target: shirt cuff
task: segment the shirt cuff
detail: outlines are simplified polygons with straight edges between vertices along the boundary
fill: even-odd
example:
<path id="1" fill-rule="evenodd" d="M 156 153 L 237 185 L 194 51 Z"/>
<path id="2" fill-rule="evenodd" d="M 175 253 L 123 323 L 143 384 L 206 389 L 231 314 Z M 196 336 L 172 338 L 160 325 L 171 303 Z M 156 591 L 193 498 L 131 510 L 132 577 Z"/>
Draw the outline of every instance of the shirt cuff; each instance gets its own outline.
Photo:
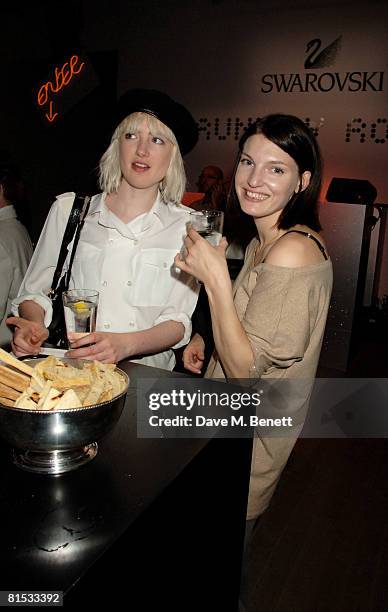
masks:
<path id="1" fill-rule="evenodd" d="M 191 331 L 192 329 L 191 320 L 186 314 L 182 313 L 177 313 L 175 314 L 168 314 L 159 316 L 155 321 L 154 325 L 167 321 L 174 321 L 182 323 L 184 327 L 184 334 L 182 339 L 170 348 L 177 349 L 186 345 L 189 341 L 191 337 Z"/>
<path id="2" fill-rule="evenodd" d="M 28 300 L 33 301 L 40 305 L 43 309 L 45 311 L 44 324 L 47 329 L 50 324 L 52 319 L 52 305 L 51 301 L 47 296 L 41 295 L 37 295 L 23 294 L 25 295 L 19 296 L 12 301 L 11 309 L 13 316 L 19 316 L 19 305 L 23 302 Z"/>

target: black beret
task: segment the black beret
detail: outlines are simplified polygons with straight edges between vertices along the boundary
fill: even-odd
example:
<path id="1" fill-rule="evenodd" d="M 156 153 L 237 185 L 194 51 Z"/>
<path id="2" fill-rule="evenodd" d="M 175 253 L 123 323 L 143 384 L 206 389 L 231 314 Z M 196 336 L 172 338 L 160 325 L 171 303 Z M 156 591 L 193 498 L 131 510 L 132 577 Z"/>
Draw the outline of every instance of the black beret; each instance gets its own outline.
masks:
<path id="1" fill-rule="evenodd" d="M 155 117 L 171 129 L 175 136 L 179 146 L 181 154 L 184 155 L 193 149 L 198 139 L 198 130 L 196 122 L 188 110 L 182 105 L 176 102 L 166 94 L 156 90 L 140 89 L 134 89 L 125 93 L 118 101 L 116 121 L 116 126 L 131 113 L 138 112 L 142 112 L 147 113 Z"/>

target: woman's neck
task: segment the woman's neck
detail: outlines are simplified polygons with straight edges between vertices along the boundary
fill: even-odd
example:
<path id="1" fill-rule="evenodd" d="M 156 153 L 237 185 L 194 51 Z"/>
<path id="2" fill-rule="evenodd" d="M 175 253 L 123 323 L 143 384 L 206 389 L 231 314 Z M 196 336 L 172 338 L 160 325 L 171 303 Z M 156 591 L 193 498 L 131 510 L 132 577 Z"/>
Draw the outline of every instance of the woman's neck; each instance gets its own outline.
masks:
<path id="1" fill-rule="evenodd" d="M 123 180 L 120 185 L 119 190 L 115 193 L 108 194 L 106 198 L 106 203 L 109 209 L 121 220 L 125 223 L 128 223 L 140 215 L 150 211 L 155 201 L 158 194 L 158 189 L 157 185 L 154 189 L 135 189 Z"/>
<path id="2" fill-rule="evenodd" d="M 284 232 L 284 230 L 279 230 L 277 226 L 277 217 L 275 220 L 272 214 L 271 216 L 263 218 L 256 218 L 255 223 L 257 230 L 259 240 L 261 246 L 265 246 L 271 243 L 281 236 Z"/>

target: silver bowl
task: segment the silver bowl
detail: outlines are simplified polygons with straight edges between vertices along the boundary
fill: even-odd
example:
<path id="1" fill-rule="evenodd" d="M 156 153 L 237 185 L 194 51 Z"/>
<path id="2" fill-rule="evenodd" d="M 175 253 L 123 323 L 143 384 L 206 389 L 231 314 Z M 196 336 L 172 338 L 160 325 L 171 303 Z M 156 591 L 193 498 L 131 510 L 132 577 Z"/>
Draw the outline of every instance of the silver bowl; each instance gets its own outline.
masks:
<path id="1" fill-rule="evenodd" d="M 86 463 L 95 457 L 98 449 L 97 442 L 111 430 L 121 416 L 129 383 L 129 379 L 126 373 L 118 368 L 116 369 L 125 380 L 126 386 L 123 392 L 111 400 L 85 407 L 48 411 L 26 409 L 7 407 L 0 405 L 0 436 L 2 440 L 13 448 L 13 461 L 20 468 L 37 473 L 57 475 L 77 468 Z M 76 367 L 80 367 L 85 360 L 63 358 L 62 361 L 67 362 Z M 43 359 L 34 359 L 25 361 L 33 366 Z"/>

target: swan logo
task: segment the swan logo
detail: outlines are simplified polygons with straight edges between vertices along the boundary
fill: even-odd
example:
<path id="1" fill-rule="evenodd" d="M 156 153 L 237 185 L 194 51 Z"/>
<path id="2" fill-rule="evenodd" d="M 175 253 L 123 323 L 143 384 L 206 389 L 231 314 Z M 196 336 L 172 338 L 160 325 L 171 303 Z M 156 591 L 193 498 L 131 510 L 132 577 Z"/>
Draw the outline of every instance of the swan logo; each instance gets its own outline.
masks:
<path id="1" fill-rule="evenodd" d="M 333 65 L 341 47 L 342 35 L 322 50 L 321 51 L 322 40 L 318 38 L 313 39 L 307 43 L 306 52 L 308 55 L 304 63 L 304 68 L 306 69 L 321 68 Z"/>
<path id="2" fill-rule="evenodd" d="M 317 93 L 340 92 L 383 92 L 384 71 L 357 71 L 337 72 L 321 71 L 321 69 L 333 66 L 341 49 L 343 36 L 339 36 L 332 42 L 322 48 L 322 41 L 318 38 L 314 38 L 307 43 L 305 52 L 307 56 L 304 62 L 305 73 L 290 73 L 268 74 L 263 75 L 261 79 L 261 92 L 265 94 L 274 93 Z"/>

